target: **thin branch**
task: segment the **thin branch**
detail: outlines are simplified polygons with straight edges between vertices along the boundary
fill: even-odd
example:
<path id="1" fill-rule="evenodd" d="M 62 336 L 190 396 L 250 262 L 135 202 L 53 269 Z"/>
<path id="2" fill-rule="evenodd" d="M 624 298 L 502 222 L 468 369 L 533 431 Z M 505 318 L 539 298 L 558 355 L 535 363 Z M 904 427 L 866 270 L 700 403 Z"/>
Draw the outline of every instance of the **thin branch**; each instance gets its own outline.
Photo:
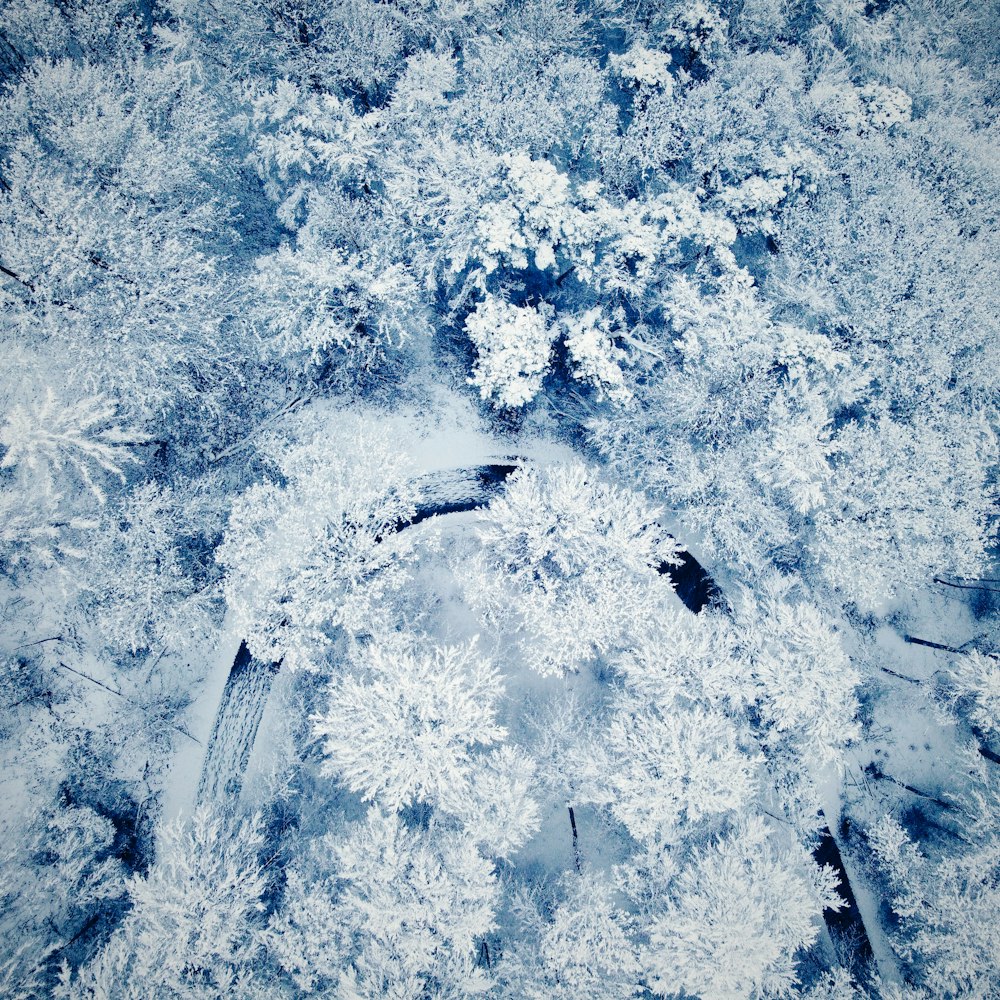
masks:
<path id="1" fill-rule="evenodd" d="M 996 588 L 977 586 L 966 584 L 953 583 L 937 577 L 933 577 L 933 582 L 938 584 L 957 589 L 973 590 L 986 592 L 1000 594 L 1000 589 Z"/>
<path id="2" fill-rule="evenodd" d="M 930 641 L 907 635 L 904 635 L 903 638 L 906 643 L 924 646 L 929 648 L 958 654 L 963 650 L 951 646 Z"/>
<path id="3" fill-rule="evenodd" d="M 89 675 L 73 668 L 60 661 L 58 666 L 96 685 L 117 696 L 126 700 L 130 700 L 121 691 L 117 690 Z"/>
<path id="4" fill-rule="evenodd" d="M 268 427 L 310 399 L 307 395 L 297 397 L 266 419 L 243 438 L 232 445 L 208 457 L 209 463 L 214 464 L 241 450 L 252 442 L 255 437 Z"/>
<path id="5" fill-rule="evenodd" d="M 64 637 L 60 635 L 56 636 L 48 637 L 14 647 L 14 651 L 51 641 L 62 641 Z"/>
<path id="6" fill-rule="evenodd" d="M 952 804 L 944 801 L 931 794 L 916 788 L 884 772 L 875 762 L 870 762 L 864 769 L 866 773 L 876 780 L 887 780 L 912 793 L 935 803 L 944 809 L 950 810 L 954 808 Z"/>
<path id="7" fill-rule="evenodd" d="M 11 710 L 35 699 L 44 697 L 51 698 L 53 692 L 49 691 L 42 692 L 34 692 L 29 694 L 15 702 L 6 706 L 5 711 Z"/>
<path id="8" fill-rule="evenodd" d="M 89 675 L 73 668 L 60 661 L 58 666 L 90 682 L 136 706 L 147 715 L 151 714 L 148 709 L 139 702 L 132 698 Z M 173 723 L 167 723 L 171 728 L 183 735 L 202 747 L 201 742 L 183 728 Z"/>
<path id="9" fill-rule="evenodd" d="M 37 296 L 37 289 L 34 283 L 22 277 L 12 270 L 1 264 L 0 265 L 0 272 L 19 284 L 30 292 L 33 296 Z M 73 311 L 77 311 L 77 307 L 71 303 L 60 299 L 50 299 L 49 301 L 55 305 Z M 29 300 L 34 304 L 38 304 L 36 299 Z"/>
<path id="10" fill-rule="evenodd" d="M 555 283 L 557 287 L 561 287 L 564 281 L 572 274 L 576 267 L 576 265 L 572 265 L 564 272 L 557 278 Z"/>
<path id="11" fill-rule="evenodd" d="M 648 354 L 662 361 L 668 361 L 667 356 L 657 349 L 652 347 L 631 335 L 623 331 L 616 331 L 614 336 L 628 344 L 643 353 Z"/>
<path id="12" fill-rule="evenodd" d="M 575 866 L 578 873 L 582 873 L 582 863 L 579 848 L 578 833 L 573 806 L 568 806 L 569 817 L 571 825 Z"/>
<path id="13" fill-rule="evenodd" d="M 880 669 L 884 672 L 894 677 L 915 684 L 920 684 L 924 682 L 921 679 L 915 678 L 900 674 L 895 671 L 880 665 Z"/>

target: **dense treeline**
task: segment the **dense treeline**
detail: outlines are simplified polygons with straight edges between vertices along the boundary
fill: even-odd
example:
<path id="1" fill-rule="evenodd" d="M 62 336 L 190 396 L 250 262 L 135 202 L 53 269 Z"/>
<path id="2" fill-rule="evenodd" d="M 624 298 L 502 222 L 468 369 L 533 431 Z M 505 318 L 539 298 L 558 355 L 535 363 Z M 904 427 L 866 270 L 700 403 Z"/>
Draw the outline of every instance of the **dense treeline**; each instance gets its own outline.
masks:
<path id="1" fill-rule="evenodd" d="M 0 751 L 6 796 L 0 992 L 12 996 L 630 997 L 988 997 L 1000 989 L 990 930 L 998 904 L 1000 683 L 996 622 L 997 391 L 999 378 L 997 40 L 989 4 L 943 2 L 546 0 L 241 0 L 237 3 L 0 0 Z M 203 743 L 191 728 L 226 636 L 242 639 L 255 664 L 280 664 L 255 780 L 179 823 L 163 812 L 179 748 Z M 422 477 L 470 426 L 499 455 L 526 455 L 473 526 L 406 528 L 423 497 Z M 847 858 L 870 947 L 827 932 L 822 915 L 842 906 L 836 875 L 810 855 L 826 828 Z M 726 598 L 690 616 L 659 569 L 677 559 L 680 542 L 696 550 Z"/>

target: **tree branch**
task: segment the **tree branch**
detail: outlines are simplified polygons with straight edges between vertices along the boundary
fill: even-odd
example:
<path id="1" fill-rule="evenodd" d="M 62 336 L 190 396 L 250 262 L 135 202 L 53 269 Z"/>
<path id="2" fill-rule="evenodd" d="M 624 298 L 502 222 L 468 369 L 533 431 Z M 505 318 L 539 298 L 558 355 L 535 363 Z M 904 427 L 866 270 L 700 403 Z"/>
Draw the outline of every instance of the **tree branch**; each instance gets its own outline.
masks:
<path id="1" fill-rule="evenodd" d="M 148 709 L 139 702 L 132 698 L 89 675 L 73 668 L 60 661 L 58 666 L 100 687 L 110 693 L 136 706 L 146 714 L 150 714 Z M 171 723 L 166 723 L 173 729 L 202 747 L 201 742 L 183 728 Z"/>
<path id="2" fill-rule="evenodd" d="M 209 463 L 214 464 L 245 448 L 257 435 L 302 404 L 309 401 L 309 395 L 298 396 L 276 413 L 259 424 L 247 435 L 229 447 L 208 456 Z"/>
<path id="3" fill-rule="evenodd" d="M 1000 594 L 1000 589 L 987 587 L 977 586 L 966 584 L 953 583 L 937 577 L 933 577 L 933 582 L 938 584 L 957 589 L 974 590 Z"/>

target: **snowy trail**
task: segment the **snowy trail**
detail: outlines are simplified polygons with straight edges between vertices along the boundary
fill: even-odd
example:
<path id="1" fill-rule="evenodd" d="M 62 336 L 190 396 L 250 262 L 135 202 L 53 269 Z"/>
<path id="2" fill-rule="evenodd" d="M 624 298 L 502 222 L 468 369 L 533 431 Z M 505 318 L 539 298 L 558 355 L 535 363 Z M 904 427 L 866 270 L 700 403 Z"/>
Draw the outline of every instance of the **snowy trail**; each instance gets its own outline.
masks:
<path id="1" fill-rule="evenodd" d="M 279 664 L 263 662 L 252 657 L 241 640 L 217 702 L 218 706 L 204 754 L 195 802 L 221 804 L 238 798 Z M 490 456 L 485 462 L 460 468 L 435 467 L 425 454 L 424 465 L 433 467 L 416 479 L 422 498 L 413 517 L 397 525 L 397 530 L 408 529 L 437 517 L 460 514 L 484 507 L 502 488 L 508 477 L 521 465 L 534 460 L 525 453 Z M 873 955 L 883 977 L 891 980 L 898 977 L 866 886 L 851 878 L 837 837 L 828 826 L 815 853 L 818 862 L 832 864 L 840 875 L 849 904 L 845 913 L 827 915 L 828 929 L 838 938 L 854 935 L 862 958 Z M 657 571 L 671 577 L 679 599 L 695 614 L 710 606 L 726 611 L 725 597 L 713 578 L 689 551 L 679 552 L 680 565 L 659 564 Z M 482 438 L 469 443 L 482 455 Z M 220 651 L 234 646 L 231 638 L 220 643 Z M 183 777 L 190 782 L 192 766 L 189 760 Z M 836 816 L 840 810 L 834 809 L 829 815 Z M 181 798 L 174 794 L 173 805 Z"/>
<path id="2" fill-rule="evenodd" d="M 225 682 L 204 756 L 196 798 L 196 804 L 221 802 L 238 796 L 278 665 L 253 659 L 245 645 L 241 643 Z M 527 460 L 523 455 L 500 456 L 493 462 L 468 468 L 435 470 L 417 478 L 422 499 L 414 517 L 398 525 L 397 530 L 413 527 L 432 518 L 479 509 L 499 492 L 508 476 Z M 721 603 L 721 595 L 713 579 L 690 553 L 682 552 L 680 566 L 659 565 L 658 571 L 673 578 L 680 599 L 691 610 L 697 613 L 707 606 Z"/>
<path id="3" fill-rule="evenodd" d="M 245 643 L 241 643 L 225 686 L 205 757 L 197 794 L 197 803 L 218 802 L 238 796 L 272 683 L 280 664 L 262 662 L 252 657 Z"/>

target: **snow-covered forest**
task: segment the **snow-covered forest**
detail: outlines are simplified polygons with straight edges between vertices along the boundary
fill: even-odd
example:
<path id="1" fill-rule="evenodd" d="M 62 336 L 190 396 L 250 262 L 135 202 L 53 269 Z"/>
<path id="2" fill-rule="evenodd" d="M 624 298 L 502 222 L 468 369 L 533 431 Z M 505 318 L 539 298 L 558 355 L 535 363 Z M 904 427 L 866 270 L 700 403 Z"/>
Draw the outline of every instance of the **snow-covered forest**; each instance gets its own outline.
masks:
<path id="1" fill-rule="evenodd" d="M 123 1000 L 328 997 L 337 1000 L 617 1000 L 680 997 L 707 1000 L 986 1000 L 1000 996 L 1000 567 L 997 543 L 1000 356 L 1000 8 L 986 0 L 0 0 L 0 985 L 0 997 Z"/>

